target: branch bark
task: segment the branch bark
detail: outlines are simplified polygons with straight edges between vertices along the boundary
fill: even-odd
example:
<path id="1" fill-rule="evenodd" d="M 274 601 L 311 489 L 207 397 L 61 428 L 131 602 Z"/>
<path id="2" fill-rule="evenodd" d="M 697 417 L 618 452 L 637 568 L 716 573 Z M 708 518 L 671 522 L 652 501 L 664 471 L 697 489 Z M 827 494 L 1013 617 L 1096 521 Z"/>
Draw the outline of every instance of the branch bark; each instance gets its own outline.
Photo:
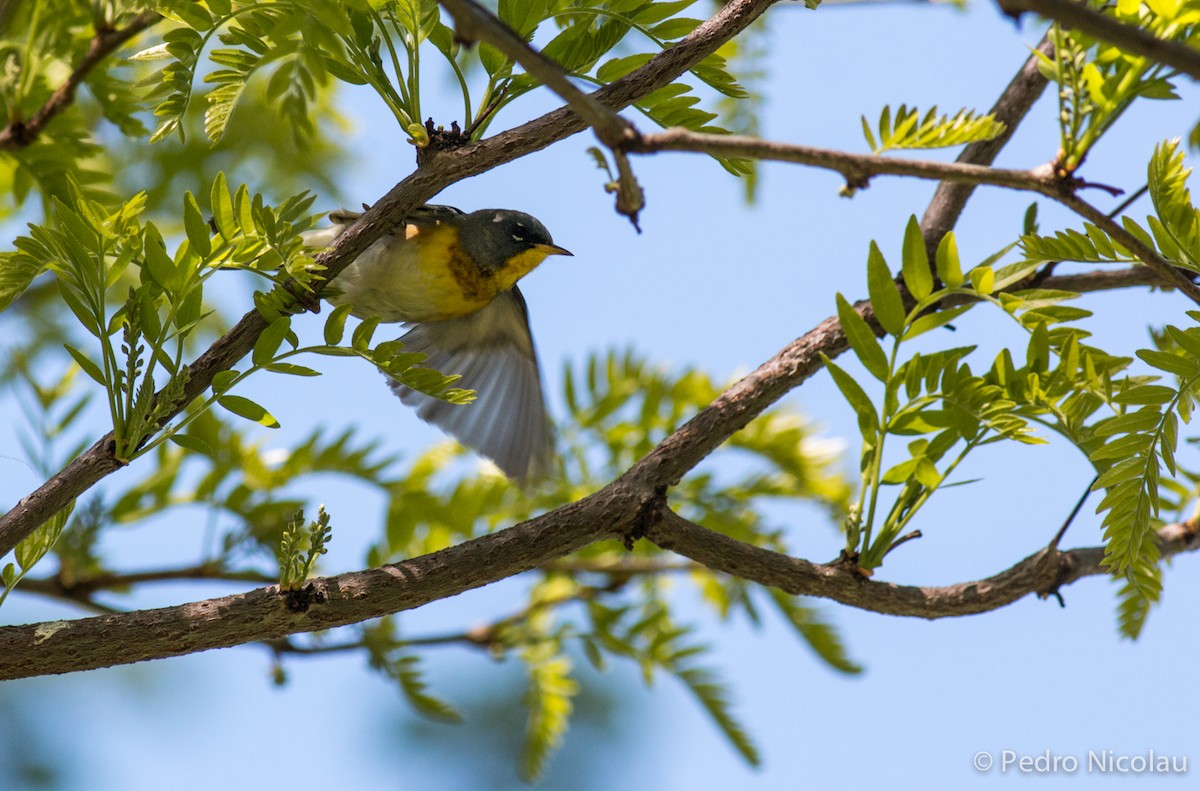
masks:
<path id="1" fill-rule="evenodd" d="M 627 485 L 614 485 L 575 504 L 502 531 L 471 540 L 444 550 L 384 567 L 314 580 L 302 593 L 286 595 L 273 586 L 235 595 L 165 608 L 81 619 L 0 628 L 0 680 L 64 673 L 163 658 L 252 642 L 276 640 L 291 634 L 341 626 L 421 606 L 537 567 L 601 539 L 637 534 L 709 568 L 796 594 L 825 598 L 876 613 L 932 619 L 970 615 L 998 609 L 1032 593 L 1045 597 L 1084 577 L 1102 574 L 1103 547 L 1093 547 L 1064 551 L 1046 548 L 990 578 L 941 587 L 918 587 L 868 580 L 846 563 L 815 564 L 741 542 L 685 520 L 666 508 L 663 498 Z M 1164 557 L 1200 549 L 1200 537 L 1194 524 L 1175 524 L 1159 532 Z"/>
<path id="2" fill-rule="evenodd" d="M 146 11 L 137 15 L 125 27 L 98 31 L 90 42 L 85 56 L 62 84 L 27 122 L 14 117 L 0 133 L 0 151 L 18 149 L 32 144 L 50 122 L 73 102 L 77 88 L 98 64 L 129 40 L 162 19 L 158 13 Z"/>
<path id="3" fill-rule="evenodd" d="M 905 586 L 865 579 L 854 567 L 844 563 L 815 564 L 753 546 L 705 528 L 667 511 L 663 519 L 647 529 L 645 536 L 659 546 L 685 556 L 713 570 L 781 589 L 789 594 L 825 597 L 849 606 L 883 614 L 934 619 L 977 614 L 1001 608 L 1032 593 L 1044 597 L 1081 578 L 1109 573 L 1103 568 L 1104 547 L 1092 547 L 1063 551 L 1046 548 L 992 577 L 943 587 Z M 1195 524 L 1172 524 L 1158 533 L 1164 557 L 1200 549 L 1200 535 Z"/>
<path id="4" fill-rule="evenodd" d="M 641 500 L 653 498 L 630 485 L 613 485 L 583 500 L 521 524 L 434 553 L 387 566 L 313 581 L 299 596 L 281 593 L 276 585 L 244 593 L 171 607 L 75 620 L 0 628 L 0 680 L 99 668 L 284 637 L 291 634 L 341 626 L 413 608 L 507 578 L 569 554 L 597 540 L 615 537 L 630 527 L 641 511 Z"/>

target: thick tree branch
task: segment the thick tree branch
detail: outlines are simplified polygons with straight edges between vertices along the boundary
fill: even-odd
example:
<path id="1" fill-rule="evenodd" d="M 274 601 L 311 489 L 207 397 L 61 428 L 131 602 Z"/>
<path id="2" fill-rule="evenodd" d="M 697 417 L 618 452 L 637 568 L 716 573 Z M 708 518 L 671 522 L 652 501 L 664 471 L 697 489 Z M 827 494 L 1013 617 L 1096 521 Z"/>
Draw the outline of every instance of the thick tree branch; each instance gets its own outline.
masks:
<path id="1" fill-rule="evenodd" d="M 0 130 L 0 151 L 18 149 L 33 143 L 51 120 L 63 111 L 73 102 L 76 90 L 96 65 L 129 40 L 160 20 L 161 16 L 154 12 L 141 12 L 122 28 L 99 30 L 90 42 L 85 56 L 62 84 L 28 121 L 18 118 L 12 119 L 4 129 Z"/>
<path id="2" fill-rule="evenodd" d="M 0 628 L 0 680 L 71 672 L 168 657 L 251 642 L 276 640 L 291 634 L 341 626 L 421 606 L 526 571 L 599 540 L 632 529 L 659 545 L 713 569 L 795 594 L 822 597 L 871 612 L 931 619 L 976 614 L 997 609 L 1032 593 L 1046 596 L 1083 577 L 1104 574 L 1102 547 L 1061 551 L 1046 549 L 987 579 L 941 587 L 914 587 L 870 580 L 846 563 L 817 564 L 749 545 L 682 519 L 652 494 L 647 500 L 630 487 L 611 487 L 576 504 L 507 529 L 431 554 L 380 568 L 315 580 L 299 595 L 281 594 L 275 586 L 226 597 L 159 609 L 29 625 Z M 1193 524 L 1170 525 L 1159 532 L 1164 557 L 1200 549 L 1200 538 Z"/>
<path id="3" fill-rule="evenodd" d="M 1019 17 L 1021 13 L 1029 11 L 1112 44 L 1126 51 L 1172 67 L 1200 81 L 1200 51 L 1180 42 L 1160 38 L 1137 26 L 1125 23 L 1085 3 L 1074 0 L 996 0 L 1000 8 L 1008 16 Z"/>
<path id="4" fill-rule="evenodd" d="M 521 524 L 434 553 L 383 567 L 317 580 L 298 594 L 281 594 L 276 586 L 179 606 L 76 620 L 0 628 L 0 680 L 97 668 L 279 638 L 291 634 L 331 628 L 422 606 L 526 571 L 569 554 L 597 540 L 615 537 L 632 526 L 644 503 L 655 496 L 628 485 L 615 484 L 583 500 Z"/>
<path id="5" fill-rule="evenodd" d="M 370 244 L 445 187 L 537 151 L 585 129 L 584 121 L 565 106 L 513 129 L 456 150 L 438 152 L 369 209 L 358 222 L 317 259 L 331 281 Z M 669 83 L 748 26 L 778 0 L 733 0 L 676 45 L 655 55 L 647 64 L 594 93 L 595 99 L 617 110 Z M 113 436 L 109 433 L 0 518 L 0 558 L 12 550 L 19 541 L 76 498 L 121 466 L 113 452 Z M 247 314 L 188 368 L 190 374 L 183 397 L 165 419 L 169 420 L 209 387 L 215 374 L 229 368 L 248 353 L 268 323 L 255 309 Z"/>

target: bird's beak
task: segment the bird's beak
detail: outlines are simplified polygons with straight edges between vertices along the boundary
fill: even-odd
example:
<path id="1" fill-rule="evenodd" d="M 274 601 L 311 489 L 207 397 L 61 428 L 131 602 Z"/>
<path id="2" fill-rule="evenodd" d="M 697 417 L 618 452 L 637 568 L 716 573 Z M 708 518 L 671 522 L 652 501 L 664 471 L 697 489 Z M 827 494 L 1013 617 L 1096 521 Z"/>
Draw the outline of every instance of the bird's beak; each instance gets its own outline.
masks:
<path id="1" fill-rule="evenodd" d="M 548 255 L 556 255 L 573 256 L 573 253 L 557 245 L 544 243 L 539 243 L 533 246 L 534 248 L 544 252 Z"/>

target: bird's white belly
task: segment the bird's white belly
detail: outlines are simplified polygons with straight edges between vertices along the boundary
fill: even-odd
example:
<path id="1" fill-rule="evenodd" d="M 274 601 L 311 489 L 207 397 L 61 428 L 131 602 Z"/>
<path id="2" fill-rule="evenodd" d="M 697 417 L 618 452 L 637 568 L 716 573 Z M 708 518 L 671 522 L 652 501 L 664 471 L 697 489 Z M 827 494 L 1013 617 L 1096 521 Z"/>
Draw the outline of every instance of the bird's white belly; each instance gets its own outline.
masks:
<path id="1" fill-rule="evenodd" d="M 374 243 L 337 277 L 332 284 L 343 293 L 329 300 L 336 305 L 349 304 L 354 315 L 360 318 L 378 317 L 385 322 L 421 322 L 439 319 L 446 306 L 462 302 L 462 291 L 449 272 L 433 273 L 423 271 L 416 262 L 418 245 L 393 236 L 386 236 Z"/>

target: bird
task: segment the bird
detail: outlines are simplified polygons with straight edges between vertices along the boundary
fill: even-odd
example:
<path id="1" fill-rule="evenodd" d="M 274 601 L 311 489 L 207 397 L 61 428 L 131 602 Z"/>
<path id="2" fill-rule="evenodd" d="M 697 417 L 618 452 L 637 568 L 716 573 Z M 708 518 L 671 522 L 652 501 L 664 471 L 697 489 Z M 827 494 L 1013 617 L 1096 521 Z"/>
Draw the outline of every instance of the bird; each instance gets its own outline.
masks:
<path id="1" fill-rule="evenodd" d="M 403 403 L 416 409 L 418 416 L 456 438 L 465 446 L 492 460 L 506 476 L 524 485 L 546 478 L 553 469 L 554 437 L 546 408 L 527 304 L 516 283 L 551 255 L 572 256 L 571 252 L 555 243 L 543 223 L 525 212 L 505 209 L 485 209 L 467 213 L 453 207 L 429 204 L 414 210 L 401 225 L 374 242 L 333 280 L 329 302 L 348 306 L 353 316 L 406 324 L 409 330 L 400 338 L 406 350 L 427 355 L 422 364 L 446 374 L 460 374 L 459 385 L 476 391 L 476 401 L 466 405 L 452 404 L 418 392 L 391 378 L 387 384 Z M 305 233 L 306 246 L 324 249 L 356 223 L 361 214 L 347 209 L 329 213 L 330 227 Z"/>

